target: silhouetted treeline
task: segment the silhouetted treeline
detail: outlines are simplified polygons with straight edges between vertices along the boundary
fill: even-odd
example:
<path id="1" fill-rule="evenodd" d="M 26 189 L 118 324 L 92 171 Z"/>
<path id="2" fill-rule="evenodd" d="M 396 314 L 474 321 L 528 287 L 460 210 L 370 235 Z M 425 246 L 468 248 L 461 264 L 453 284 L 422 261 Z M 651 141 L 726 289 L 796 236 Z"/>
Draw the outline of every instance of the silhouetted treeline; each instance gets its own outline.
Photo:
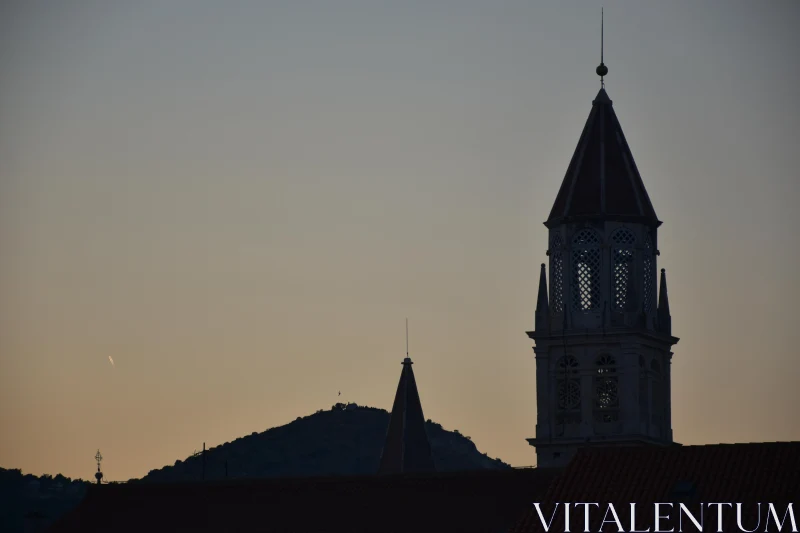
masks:
<path id="1" fill-rule="evenodd" d="M 84 496 L 88 482 L 80 479 L 74 480 L 59 474 L 54 477 L 49 475 L 37 476 L 30 474 L 22 474 L 19 469 L 0 469 L 0 531 L 13 533 L 25 531 L 25 521 L 34 522 L 41 527 L 49 524 L 79 503 Z"/>
<path id="2" fill-rule="evenodd" d="M 321 410 L 309 416 L 298 418 L 290 424 L 242 437 L 207 450 L 205 458 L 205 479 L 242 478 L 297 477 L 312 476 L 365 475 L 376 474 L 389 422 L 389 413 L 381 409 L 338 403 L 328 411 Z M 15 533 L 24 531 L 27 520 L 29 530 L 40 530 L 77 505 L 84 497 L 88 481 L 71 479 L 60 475 L 39 477 L 29 474 L 23 475 L 20 470 L 7 470 L 0 468 L 0 532 Z M 448 431 L 428 419 L 426 426 L 436 467 L 440 471 L 456 471 L 511 468 L 506 464 L 478 451 L 471 439 L 457 430 Z M 184 460 L 177 460 L 174 465 L 151 471 L 142 479 L 128 482 L 169 482 L 200 481 L 203 476 L 203 456 L 197 451 Z"/>

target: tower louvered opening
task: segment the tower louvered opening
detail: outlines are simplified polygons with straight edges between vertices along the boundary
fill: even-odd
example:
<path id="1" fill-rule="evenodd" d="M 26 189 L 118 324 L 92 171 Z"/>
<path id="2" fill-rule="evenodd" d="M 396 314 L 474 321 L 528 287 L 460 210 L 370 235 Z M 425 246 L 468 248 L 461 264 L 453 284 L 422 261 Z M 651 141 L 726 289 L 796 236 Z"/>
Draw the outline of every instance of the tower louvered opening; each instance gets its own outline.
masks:
<path id="1" fill-rule="evenodd" d="M 612 233 L 611 237 L 613 260 L 613 308 L 619 311 L 623 311 L 627 309 L 631 302 L 632 296 L 631 286 L 633 282 L 634 254 L 634 248 L 636 241 L 635 234 L 626 228 L 620 228 Z"/>
<path id="2" fill-rule="evenodd" d="M 581 422 L 581 392 L 577 360 L 572 356 L 567 356 L 559 359 L 556 370 L 557 374 L 557 386 L 556 388 L 558 409 L 557 418 L 557 424 L 576 424 Z"/>
<path id="3" fill-rule="evenodd" d="M 572 252 L 572 305 L 574 310 L 581 311 L 589 311 L 599 309 L 601 297 L 600 284 L 600 239 L 596 232 L 587 228 L 578 232 L 573 239 Z"/>
<path id="4" fill-rule="evenodd" d="M 649 235 L 645 239 L 644 247 L 643 268 L 643 304 L 645 312 L 652 312 L 654 305 L 655 271 L 655 256 L 652 241 Z"/>
<path id="5" fill-rule="evenodd" d="M 596 374 L 594 386 L 594 404 L 595 422 L 606 423 L 619 421 L 619 394 L 616 362 L 613 356 L 605 354 L 599 357 L 596 362 Z"/>
<path id="6" fill-rule="evenodd" d="M 554 315 L 562 313 L 564 309 L 564 269 L 563 242 L 560 236 L 556 235 L 552 240 L 551 249 L 551 294 L 550 301 L 551 313 Z"/>

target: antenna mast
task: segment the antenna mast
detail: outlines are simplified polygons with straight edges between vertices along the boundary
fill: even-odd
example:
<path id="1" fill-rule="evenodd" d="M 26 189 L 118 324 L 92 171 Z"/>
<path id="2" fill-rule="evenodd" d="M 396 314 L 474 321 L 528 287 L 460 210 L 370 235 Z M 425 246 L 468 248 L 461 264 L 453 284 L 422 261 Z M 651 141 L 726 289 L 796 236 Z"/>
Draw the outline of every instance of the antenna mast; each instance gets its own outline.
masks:
<path id="1" fill-rule="evenodd" d="M 411 360 L 409 356 L 408 325 L 408 320 L 406 317 L 406 357 L 403 362 L 403 365 L 408 365 L 412 364 Z"/>

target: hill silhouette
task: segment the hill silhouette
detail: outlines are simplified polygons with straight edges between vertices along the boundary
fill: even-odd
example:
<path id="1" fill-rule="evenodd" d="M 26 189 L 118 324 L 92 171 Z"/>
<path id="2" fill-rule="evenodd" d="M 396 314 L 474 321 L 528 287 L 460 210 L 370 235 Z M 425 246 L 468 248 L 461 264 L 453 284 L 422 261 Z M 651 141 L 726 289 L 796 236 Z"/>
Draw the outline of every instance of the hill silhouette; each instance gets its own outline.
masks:
<path id="1" fill-rule="evenodd" d="M 377 472 L 390 415 L 386 410 L 349 404 L 336 404 L 330 410 L 299 418 L 289 424 L 240 438 L 206 450 L 205 460 L 205 479 L 328 476 L 373 474 Z M 508 464 L 479 452 L 469 437 L 461 435 L 458 431 L 448 431 L 428 419 L 426 429 L 431 445 L 435 466 L 438 471 L 450 471 L 511 468 Z M 182 482 L 203 479 L 203 457 L 199 454 L 194 454 L 186 459 L 150 472 L 137 482 Z"/>
<path id="2" fill-rule="evenodd" d="M 207 450 L 205 460 L 205 480 L 226 478 L 232 479 L 376 474 L 388 427 L 390 414 L 386 410 L 349 404 L 336 404 L 329 410 L 298 418 L 289 424 L 239 438 Z M 23 474 L 19 469 L 9 470 L 0 468 L 0 531 L 11 533 L 24 531 L 26 526 L 38 530 L 51 524 L 83 499 L 90 481 L 57 476 Z M 431 445 L 435 465 L 438 471 L 456 471 L 511 468 L 508 464 L 479 452 L 470 438 L 456 431 L 448 431 L 428 419 L 426 429 Z M 152 483 L 200 481 L 203 475 L 203 458 L 199 453 L 171 465 L 151 471 L 141 479 L 129 479 L 128 483 Z"/>
<path id="3" fill-rule="evenodd" d="M 46 526 L 65 513 L 78 505 L 85 495 L 88 482 L 80 479 L 73 480 L 60 474 L 55 476 L 45 475 L 40 477 L 29 474 L 24 474 L 18 469 L 8 469 L 0 468 L 0 531 L 12 533 L 25 531 L 26 520 L 33 526 Z"/>

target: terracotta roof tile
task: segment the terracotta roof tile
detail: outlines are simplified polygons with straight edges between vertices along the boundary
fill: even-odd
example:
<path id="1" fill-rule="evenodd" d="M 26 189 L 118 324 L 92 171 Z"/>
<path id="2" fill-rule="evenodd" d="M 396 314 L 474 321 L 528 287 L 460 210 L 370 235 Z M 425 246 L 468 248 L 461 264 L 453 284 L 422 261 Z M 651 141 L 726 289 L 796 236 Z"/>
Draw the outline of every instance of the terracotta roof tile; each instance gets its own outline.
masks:
<path id="1" fill-rule="evenodd" d="M 745 527 L 752 529 L 757 520 L 757 503 L 783 504 L 800 501 L 800 442 L 777 443 L 726 444 L 697 446 L 604 448 L 582 449 L 560 477 L 554 481 L 542 503 L 543 512 L 548 518 L 556 503 L 599 502 L 603 510 L 608 503 L 613 503 L 626 527 L 630 503 L 639 503 L 641 511 L 637 511 L 637 523 L 652 525 L 654 518 L 652 504 L 683 501 L 694 514 L 702 502 L 738 502 L 751 505 L 743 506 Z M 544 531 L 535 509 L 531 505 L 522 518 L 511 531 L 518 533 Z M 735 530 L 735 512 L 726 512 L 725 531 Z M 595 511 L 591 531 L 598 531 L 604 513 Z M 550 531 L 563 531 L 563 520 L 560 512 Z M 705 524 L 707 530 L 716 530 L 716 525 Z M 717 511 L 705 509 L 709 517 Z M 580 530 L 584 524 L 580 514 Z M 617 531 L 607 524 L 606 529 Z"/>
<path id="2" fill-rule="evenodd" d="M 246 532 L 418 532 L 491 532 L 507 529 L 527 507 L 530 502 L 543 497 L 557 471 L 541 469 L 484 471 L 351 477 L 211 482 L 188 484 L 129 484 L 92 487 L 83 503 L 52 528 L 52 532 L 177 532 L 181 531 Z"/>

